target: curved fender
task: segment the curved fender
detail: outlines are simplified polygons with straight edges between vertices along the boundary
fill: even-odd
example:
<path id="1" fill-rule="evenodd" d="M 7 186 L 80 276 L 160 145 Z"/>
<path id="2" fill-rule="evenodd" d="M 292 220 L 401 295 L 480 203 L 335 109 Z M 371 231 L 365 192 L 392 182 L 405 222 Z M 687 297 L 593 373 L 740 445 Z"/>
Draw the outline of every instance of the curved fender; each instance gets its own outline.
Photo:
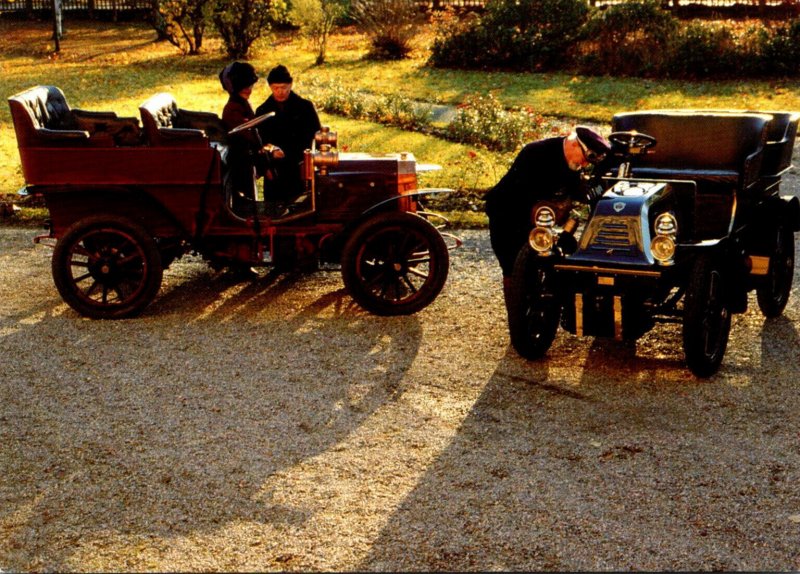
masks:
<path id="1" fill-rule="evenodd" d="M 414 197 L 418 197 L 426 195 L 431 195 L 443 193 L 453 193 L 455 190 L 447 188 L 423 188 L 411 193 L 399 195 L 400 194 L 381 201 L 365 210 L 361 215 L 366 215 L 378 210 L 386 205 L 404 198 Z"/>
<path id="2" fill-rule="evenodd" d="M 783 215 L 793 231 L 797 232 L 800 231 L 800 197 L 784 195 L 779 198 L 787 205 L 782 207 L 782 211 Z"/>

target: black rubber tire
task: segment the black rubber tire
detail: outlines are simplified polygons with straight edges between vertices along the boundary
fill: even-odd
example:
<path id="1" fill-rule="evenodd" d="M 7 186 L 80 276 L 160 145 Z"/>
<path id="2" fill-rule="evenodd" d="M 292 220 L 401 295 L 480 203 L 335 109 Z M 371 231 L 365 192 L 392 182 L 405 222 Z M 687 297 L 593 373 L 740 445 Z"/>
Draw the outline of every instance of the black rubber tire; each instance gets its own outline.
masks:
<path id="1" fill-rule="evenodd" d="M 770 252 L 769 270 L 765 283 L 756 289 L 757 300 L 759 308 L 765 317 L 772 318 L 780 316 L 783 312 L 790 297 L 794 273 L 795 251 L 794 232 L 784 224 L 782 224 L 773 230 L 775 237 L 772 254 Z"/>
<path id="2" fill-rule="evenodd" d="M 556 293 L 552 288 L 553 270 L 537 261 L 537 256 L 526 244 L 520 251 L 516 259 L 512 274 L 507 303 L 509 331 L 512 346 L 520 356 L 532 360 L 540 358 L 549 350 L 556 336 L 561 314 L 561 304 Z"/>
<path id="3" fill-rule="evenodd" d="M 445 284 L 449 269 L 449 253 L 445 242 L 438 230 L 426 220 L 414 214 L 403 212 L 384 212 L 371 217 L 358 226 L 346 241 L 342 253 L 342 273 L 345 286 L 355 301 L 363 308 L 375 314 L 384 316 L 412 314 L 424 308 L 436 299 Z"/>
<path id="4" fill-rule="evenodd" d="M 686 361 L 689 368 L 697 377 L 706 378 L 716 373 L 724 357 L 728 342 L 731 323 L 731 314 L 728 308 L 724 290 L 724 276 L 718 264 L 712 256 L 702 255 L 694 262 L 684 302 L 683 329 L 683 345 Z"/>
<path id="5" fill-rule="evenodd" d="M 113 215 L 100 215 L 82 219 L 73 224 L 58 241 L 55 247 L 51 264 L 54 282 L 64 301 L 83 316 L 98 319 L 118 319 L 134 316 L 142 311 L 155 297 L 160 289 L 163 273 L 160 254 L 154 239 L 144 228 L 124 217 Z"/>

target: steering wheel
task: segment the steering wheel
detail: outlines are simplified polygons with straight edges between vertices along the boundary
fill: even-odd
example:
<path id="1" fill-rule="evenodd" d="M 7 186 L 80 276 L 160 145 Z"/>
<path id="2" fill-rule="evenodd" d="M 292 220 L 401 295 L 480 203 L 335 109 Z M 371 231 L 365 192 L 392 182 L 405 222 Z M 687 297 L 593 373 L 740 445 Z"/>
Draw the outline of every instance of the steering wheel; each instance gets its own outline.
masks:
<path id="1" fill-rule="evenodd" d="M 656 138 L 647 134 L 634 131 L 612 132 L 607 139 L 614 144 L 626 149 L 631 153 L 635 150 L 640 153 L 656 145 Z"/>
<path id="2" fill-rule="evenodd" d="M 228 131 L 228 135 L 232 135 L 239 132 L 252 128 L 260 124 L 275 115 L 275 112 L 268 112 L 243 123 L 236 127 Z"/>

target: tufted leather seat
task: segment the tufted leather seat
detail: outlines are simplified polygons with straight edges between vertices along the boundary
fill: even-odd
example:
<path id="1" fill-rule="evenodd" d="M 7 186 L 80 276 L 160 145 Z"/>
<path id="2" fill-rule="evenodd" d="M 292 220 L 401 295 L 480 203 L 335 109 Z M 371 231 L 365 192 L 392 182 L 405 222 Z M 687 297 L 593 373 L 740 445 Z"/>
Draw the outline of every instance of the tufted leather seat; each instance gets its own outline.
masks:
<path id="1" fill-rule="evenodd" d="M 776 177 L 790 167 L 793 149 L 800 119 L 800 113 L 794 112 L 766 112 L 772 115 L 773 119 L 768 128 L 766 147 L 761 171 L 763 176 Z"/>
<path id="2" fill-rule="evenodd" d="M 636 131 L 656 137 L 657 144 L 649 154 L 637 157 L 632 163 L 632 173 L 637 177 L 667 179 L 683 179 L 696 181 L 698 193 L 726 193 L 747 189 L 757 181 L 761 171 L 768 128 L 772 119 L 770 114 L 726 112 L 722 113 L 691 110 L 661 110 L 624 113 L 615 115 L 612 121 L 612 131 Z"/>
<path id="3" fill-rule="evenodd" d="M 220 118 L 216 114 L 208 112 L 192 111 L 179 108 L 173 96 L 167 93 L 159 93 L 146 100 L 139 108 L 146 139 L 150 146 L 179 146 L 206 147 L 212 142 L 224 144 L 227 138 L 225 130 Z"/>
<path id="4" fill-rule="evenodd" d="M 103 147 L 119 145 L 135 145 L 139 143 L 140 130 L 138 118 L 120 118 L 113 112 L 94 112 L 70 108 L 62 91 L 56 86 L 38 86 L 10 97 L 9 102 L 19 148 L 36 147 Z"/>

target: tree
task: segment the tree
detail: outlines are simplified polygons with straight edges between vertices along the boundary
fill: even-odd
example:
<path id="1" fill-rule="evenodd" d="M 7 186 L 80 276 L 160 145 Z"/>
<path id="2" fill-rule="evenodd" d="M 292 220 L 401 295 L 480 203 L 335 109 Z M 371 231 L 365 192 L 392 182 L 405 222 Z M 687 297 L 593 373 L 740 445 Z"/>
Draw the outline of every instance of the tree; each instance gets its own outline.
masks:
<path id="1" fill-rule="evenodd" d="M 300 27 L 301 31 L 311 42 L 316 54 L 316 65 L 325 63 L 328 37 L 333 30 L 339 18 L 345 15 L 347 8 L 344 0 L 293 0 L 290 15 L 290 21 Z"/>
<path id="2" fill-rule="evenodd" d="M 421 16 L 417 0 L 354 0 L 353 6 L 355 19 L 366 32 L 369 37 L 372 46 L 369 57 L 376 59 L 389 60 L 395 60 L 407 57 L 411 50 L 411 41 L 416 34 Z"/>
<path id="3" fill-rule="evenodd" d="M 235 59 L 245 59 L 249 56 L 250 48 L 255 41 L 271 29 L 272 24 L 281 20 L 286 15 L 286 4 L 281 0 L 230 0 L 218 2 L 214 13 L 214 23 L 225 45 L 228 57 Z"/>
<path id="4" fill-rule="evenodd" d="M 163 19 L 161 23 L 167 40 L 186 54 L 195 55 L 199 53 L 202 47 L 203 35 L 212 10 L 216 3 L 215 0 L 165 0 L 160 2 L 159 13 Z"/>

